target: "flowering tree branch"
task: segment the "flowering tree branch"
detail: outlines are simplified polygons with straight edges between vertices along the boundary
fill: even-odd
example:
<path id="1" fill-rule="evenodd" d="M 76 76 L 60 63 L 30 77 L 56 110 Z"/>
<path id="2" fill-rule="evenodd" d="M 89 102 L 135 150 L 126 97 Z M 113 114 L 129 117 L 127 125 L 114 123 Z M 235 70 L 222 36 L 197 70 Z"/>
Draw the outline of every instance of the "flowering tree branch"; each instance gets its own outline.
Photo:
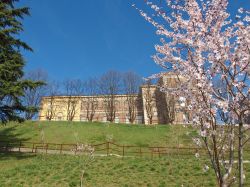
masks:
<path id="1" fill-rule="evenodd" d="M 245 131 L 243 127 L 246 118 L 250 111 L 250 81 L 249 77 L 250 61 L 250 12 L 241 8 L 239 9 L 235 19 L 227 12 L 228 0 L 191 0 L 175 1 L 167 0 L 165 10 L 149 1 L 145 3 L 156 13 L 150 16 L 140 9 L 136 8 L 143 17 L 157 29 L 156 34 L 161 36 L 161 44 L 154 46 L 157 52 L 153 57 L 155 63 L 161 66 L 165 71 L 151 77 L 160 77 L 171 71 L 177 74 L 179 78 L 179 88 L 170 88 L 163 86 L 160 90 L 170 92 L 176 97 L 184 97 L 189 101 L 189 105 L 183 109 L 192 110 L 193 116 L 193 126 L 200 129 L 200 136 L 206 149 L 216 176 L 219 186 L 230 186 L 235 180 L 233 163 L 235 159 L 233 153 L 237 148 L 238 154 L 238 166 L 239 170 L 238 181 L 240 186 L 243 186 L 243 147 L 245 143 L 243 139 Z M 238 146 L 235 145 L 238 139 Z"/>

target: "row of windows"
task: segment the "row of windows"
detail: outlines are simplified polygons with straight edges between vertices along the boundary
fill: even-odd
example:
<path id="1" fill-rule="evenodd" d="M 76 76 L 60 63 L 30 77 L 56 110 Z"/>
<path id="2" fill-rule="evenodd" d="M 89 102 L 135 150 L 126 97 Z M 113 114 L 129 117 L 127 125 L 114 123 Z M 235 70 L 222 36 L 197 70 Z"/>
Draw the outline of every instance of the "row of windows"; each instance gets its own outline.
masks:
<path id="1" fill-rule="evenodd" d="M 115 107 L 119 109 L 120 108 L 122 108 L 127 109 L 128 107 L 128 103 L 127 101 L 121 102 L 123 101 L 115 101 Z M 98 101 L 94 101 L 94 103 L 93 103 L 96 109 L 102 109 L 106 107 L 107 103 L 107 101 L 103 101 L 99 102 Z M 81 110 L 86 110 L 86 109 L 88 106 L 88 102 L 86 101 L 82 101 L 81 104 Z M 60 108 L 61 106 L 65 106 L 65 103 L 57 103 L 53 105 L 54 110 L 56 108 Z M 47 104 L 47 108 L 48 110 L 52 109 L 52 107 L 50 103 Z M 137 105 L 137 102 L 134 104 Z"/>
<path id="2" fill-rule="evenodd" d="M 125 120 L 118 117 L 115 117 L 115 121 L 113 122 L 118 123 L 122 122 L 120 121 L 125 121 L 125 123 L 130 123 L 129 120 L 129 118 L 125 118 Z M 137 116 L 136 121 L 135 119 L 135 123 L 139 123 L 139 124 L 143 123 L 143 119 L 142 116 Z M 85 116 L 81 116 L 80 119 L 80 121 L 87 121 L 87 118 Z M 104 118 L 98 120 L 98 121 L 107 122 L 107 118 L 106 117 L 102 117 Z"/>
<path id="3" fill-rule="evenodd" d="M 115 123 L 120 123 L 120 121 L 126 121 L 124 122 L 126 123 L 130 123 L 129 120 L 128 116 L 127 118 L 126 116 L 125 120 L 123 118 L 115 117 Z M 56 117 L 55 116 L 55 120 L 60 121 L 62 121 L 66 119 L 64 118 L 62 113 L 58 113 Z M 137 116 L 135 122 L 138 123 L 143 123 L 143 117 L 141 116 Z M 81 115 L 80 117 L 80 121 L 87 121 L 87 120 L 86 116 Z M 98 119 L 98 121 L 107 122 L 107 117 L 103 117 L 102 119 Z"/>
<path id="4" fill-rule="evenodd" d="M 128 101 L 115 101 L 115 107 L 119 109 L 120 108 L 127 109 L 128 107 Z M 106 101 L 101 101 L 101 103 L 97 101 L 94 101 L 93 105 L 94 105 L 96 109 L 103 109 L 107 106 L 108 102 Z M 82 101 L 81 106 L 81 110 L 86 110 L 86 107 L 87 109 L 89 103 L 86 101 Z M 134 104 L 137 105 L 137 102 Z"/>

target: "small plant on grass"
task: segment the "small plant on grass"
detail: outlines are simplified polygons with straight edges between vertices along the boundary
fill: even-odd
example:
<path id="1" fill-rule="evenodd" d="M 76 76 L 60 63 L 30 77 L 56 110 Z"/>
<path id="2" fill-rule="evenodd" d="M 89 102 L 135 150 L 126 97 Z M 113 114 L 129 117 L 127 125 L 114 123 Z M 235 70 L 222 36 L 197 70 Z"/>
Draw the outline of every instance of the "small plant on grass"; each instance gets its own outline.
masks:
<path id="1" fill-rule="evenodd" d="M 44 149 L 45 151 L 45 145 L 46 147 L 45 142 L 45 133 L 43 127 L 41 127 L 40 134 L 40 141 L 42 145 L 42 150 L 43 148 L 42 153 L 45 153 Z"/>
<path id="2" fill-rule="evenodd" d="M 86 170 L 90 167 L 91 164 L 94 160 L 94 147 L 91 147 L 93 146 L 87 144 L 83 144 L 79 143 L 79 140 L 78 133 L 74 133 L 74 135 L 76 139 L 76 144 L 75 149 L 71 150 L 75 153 L 74 154 L 78 156 L 79 158 L 80 174 L 80 186 L 83 187 L 84 175 L 86 174 Z"/>
<path id="3" fill-rule="evenodd" d="M 113 134 L 107 134 L 106 137 L 106 141 L 108 142 L 112 142 L 113 140 Z"/>

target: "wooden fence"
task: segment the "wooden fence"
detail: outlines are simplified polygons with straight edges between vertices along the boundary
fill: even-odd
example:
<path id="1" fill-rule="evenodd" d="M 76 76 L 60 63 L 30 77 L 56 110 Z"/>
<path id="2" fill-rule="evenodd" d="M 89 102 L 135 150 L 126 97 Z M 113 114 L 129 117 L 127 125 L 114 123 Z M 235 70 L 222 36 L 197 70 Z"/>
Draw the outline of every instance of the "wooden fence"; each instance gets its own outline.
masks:
<path id="1" fill-rule="evenodd" d="M 102 143 L 96 144 L 86 144 L 94 149 L 94 155 L 107 156 L 114 155 L 122 157 L 151 157 L 149 158 L 168 156 L 176 156 L 193 155 L 198 152 L 202 155 L 206 154 L 206 150 L 201 148 L 193 147 L 178 147 L 148 146 L 143 146 L 121 145 L 115 143 L 107 141 Z M 0 152 L 25 152 L 34 153 L 67 154 L 71 154 L 75 155 L 87 152 L 78 151 L 79 144 L 65 144 L 49 143 L 27 142 L 8 142 L 0 141 Z M 250 150 L 245 148 L 244 152 L 248 154 L 250 160 Z M 84 145 L 83 143 L 79 145 Z"/>
<path id="2" fill-rule="evenodd" d="M 107 156 L 112 155 L 123 157 L 152 157 L 150 158 L 156 157 L 160 157 L 168 155 L 194 155 L 198 150 L 200 154 L 206 150 L 193 147 L 174 147 L 152 146 L 154 147 L 148 146 L 149 147 L 143 146 L 123 145 L 115 144 L 117 143 L 107 141 L 102 143 L 96 144 L 87 144 L 94 149 L 94 154 L 99 155 Z M 49 143 L 27 142 L 8 142 L 0 141 L 0 151 L 3 152 L 12 152 L 10 151 L 17 152 L 41 153 L 62 154 L 81 154 L 81 151 L 78 152 L 78 148 L 79 144 L 65 144 Z"/>

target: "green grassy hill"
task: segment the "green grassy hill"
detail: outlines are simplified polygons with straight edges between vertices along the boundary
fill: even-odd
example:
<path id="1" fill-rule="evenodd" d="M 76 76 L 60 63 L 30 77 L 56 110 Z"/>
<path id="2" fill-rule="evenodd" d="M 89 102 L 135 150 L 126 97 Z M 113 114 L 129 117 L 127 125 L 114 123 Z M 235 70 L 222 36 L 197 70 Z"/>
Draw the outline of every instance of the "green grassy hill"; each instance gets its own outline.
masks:
<path id="1" fill-rule="evenodd" d="M 124 145 L 151 146 L 177 146 L 175 145 L 186 146 L 192 144 L 191 136 L 195 135 L 196 133 L 192 128 L 184 127 L 181 125 L 169 126 L 171 125 L 159 125 L 155 126 L 135 125 L 117 124 L 97 123 L 68 122 L 26 122 L 22 124 L 11 123 L 4 126 L 0 126 L 0 141 L 24 141 L 39 142 L 44 138 L 45 142 L 52 143 L 74 143 L 78 142 L 87 143 L 99 143 L 111 140 L 116 143 Z"/>
<path id="2" fill-rule="evenodd" d="M 181 187 L 181 185 L 188 187 L 215 187 L 216 183 L 213 172 L 211 169 L 207 172 L 203 172 L 204 161 L 198 161 L 193 155 L 188 158 L 175 158 L 177 157 L 167 158 L 144 159 L 136 158 L 126 158 L 122 159 L 114 157 L 95 157 L 92 163 L 86 168 L 85 166 L 84 183 L 84 187 Z M 76 156 L 56 155 L 40 155 L 36 156 L 30 155 L 10 154 L 8 155 L 0 154 L 0 163 L 1 167 L 0 178 L 0 187 L 7 187 L 36 186 L 47 187 L 80 187 L 80 176 L 83 163 L 81 157 Z"/>
<path id="3" fill-rule="evenodd" d="M 178 187 L 182 186 L 199 187 L 216 186 L 215 176 L 209 160 L 205 157 L 195 158 L 194 154 L 188 155 L 171 154 L 163 156 L 159 159 L 157 155 L 152 159 L 149 157 L 127 157 L 121 158 L 112 156 L 106 157 L 101 157 L 95 156 L 90 164 L 88 157 L 84 156 L 39 154 L 9 153 L 0 153 L 0 164 L 1 168 L 0 177 L 0 186 L 6 187 L 13 186 L 48 186 L 52 187 L 57 186 L 63 187 L 74 186 L 80 186 L 80 180 L 81 172 L 84 168 L 84 186 L 107 187 L 135 187 L 139 186 L 144 187 Z M 29 121 L 22 124 L 10 123 L 5 126 L 0 126 L 0 141 L 10 141 L 15 142 L 20 141 L 41 142 L 44 136 L 44 141 L 50 143 L 74 143 L 78 142 L 85 143 L 101 143 L 109 140 L 121 145 L 152 146 L 164 146 L 171 147 L 178 146 L 182 147 L 193 146 L 192 137 L 197 135 L 196 131 L 190 127 L 184 127 L 181 125 L 160 125 L 154 126 L 98 123 L 66 122 L 33 122 Z M 245 164 L 246 180 L 246 186 L 250 186 L 250 169 L 249 164 Z M 211 168 L 205 173 L 203 170 L 205 164 Z"/>

